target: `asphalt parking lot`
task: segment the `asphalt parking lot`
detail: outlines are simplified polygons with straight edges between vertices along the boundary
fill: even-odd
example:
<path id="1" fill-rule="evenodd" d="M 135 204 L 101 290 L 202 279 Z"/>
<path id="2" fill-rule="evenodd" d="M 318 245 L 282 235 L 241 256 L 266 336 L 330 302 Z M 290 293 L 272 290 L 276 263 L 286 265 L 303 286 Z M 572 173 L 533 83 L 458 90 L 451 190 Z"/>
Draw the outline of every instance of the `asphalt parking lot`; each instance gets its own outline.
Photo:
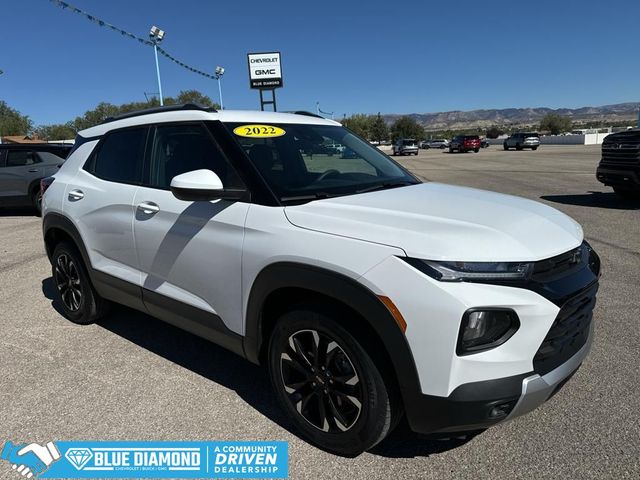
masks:
<path id="1" fill-rule="evenodd" d="M 137 312 L 120 307 L 98 325 L 83 327 L 67 322 L 56 310 L 49 264 L 43 250 L 39 220 L 26 211 L 0 210 L 0 439 L 43 443 L 52 440 L 284 440 L 290 443 L 290 478 L 543 478 L 640 478 L 640 228 L 640 205 L 621 201 L 593 175 L 599 158 L 599 147 L 543 146 L 538 151 L 506 152 L 494 145 L 478 153 L 450 154 L 440 151 L 421 151 L 417 157 L 394 157 L 424 179 L 492 190 L 542 201 L 572 216 L 583 225 L 587 239 L 601 255 L 604 271 L 595 315 L 596 338 L 591 355 L 562 391 L 533 413 L 482 433 L 470 440 L 436 440 L 399 430 L 373 451 L 352 459 L 336 457 L 319 450 L 299 439 L 273 399 L 265 372 L 229 352 Z M 0 478 L 18 478 L 14 472 L 2 465 Z"/>

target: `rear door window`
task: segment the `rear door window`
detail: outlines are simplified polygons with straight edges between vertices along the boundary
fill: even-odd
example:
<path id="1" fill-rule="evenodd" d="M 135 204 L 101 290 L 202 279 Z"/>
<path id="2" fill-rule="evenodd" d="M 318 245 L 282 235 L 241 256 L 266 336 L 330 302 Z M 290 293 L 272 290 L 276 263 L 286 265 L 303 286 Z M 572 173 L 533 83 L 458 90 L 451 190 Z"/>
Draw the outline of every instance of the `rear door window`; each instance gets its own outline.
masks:
<path id="1" fill-rule="evenodd" d="M 118 183 L 135 184 L 140 184 L 142 180 L 143 163 L 148 127 L 141 127 L 111 132 L 107 135 L 86 169 L 101 179 Z"/>
<path id="2" fill-rule="evenodd" d="M 6 166 L 11 167 L 26 166 L 35 164 L 40 162 L 40 160 L 32 151 L 26 150 L 15 150 L 8 152 Z"/>

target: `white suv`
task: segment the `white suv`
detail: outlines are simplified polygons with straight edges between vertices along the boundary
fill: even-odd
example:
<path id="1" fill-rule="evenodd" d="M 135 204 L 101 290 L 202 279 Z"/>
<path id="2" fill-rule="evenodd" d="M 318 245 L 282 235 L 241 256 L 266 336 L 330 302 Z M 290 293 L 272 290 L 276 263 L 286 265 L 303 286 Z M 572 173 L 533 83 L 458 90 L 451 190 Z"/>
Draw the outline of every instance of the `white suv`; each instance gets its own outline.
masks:
<path id="1" fill-rule="evenodd" d="M 44 180 L 43 220 L 44 238 L 62 308 L 68 319 L 85 325 L 104 315 L 109 301 L 127 305 L 204 337 L 256 363 L 267 365 L 278 400 L 305 438 L 324 449 L 344 455 L 356 455 L 381 441 L 403 416 L 416 432 L 473 432 L 529 412 L 549 398 L 580 365 L 591 347 L 592 316 L 600 269 L 598 256 L 583 240 L 582 228 L 568 216 L 539 203 L 507 195 L 420 181 L 373 146 L 334 122 L 309 114 L 205 110 L 188 104 L 121 116 L 81 132 L 67 161 L 54 177 Z M 346 157 L 326 153 L 325 144 L 338 145 L 354 153 Z"/>

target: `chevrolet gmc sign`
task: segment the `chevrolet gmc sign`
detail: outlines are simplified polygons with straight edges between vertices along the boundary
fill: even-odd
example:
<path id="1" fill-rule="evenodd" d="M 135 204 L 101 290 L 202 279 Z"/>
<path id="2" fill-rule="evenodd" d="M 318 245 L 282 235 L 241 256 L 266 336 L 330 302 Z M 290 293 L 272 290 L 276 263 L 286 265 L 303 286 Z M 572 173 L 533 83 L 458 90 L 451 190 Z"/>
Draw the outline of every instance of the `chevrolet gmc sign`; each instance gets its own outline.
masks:
<path id="1" fill-rule="evenodd" d="M 248 54 L 248 62 L 250 81 L 250 87 L 258 89 L 271 89 L 283 86 L 281 67 L 280 52 L 272 52 L 270 53 L 252 53 Z"/>

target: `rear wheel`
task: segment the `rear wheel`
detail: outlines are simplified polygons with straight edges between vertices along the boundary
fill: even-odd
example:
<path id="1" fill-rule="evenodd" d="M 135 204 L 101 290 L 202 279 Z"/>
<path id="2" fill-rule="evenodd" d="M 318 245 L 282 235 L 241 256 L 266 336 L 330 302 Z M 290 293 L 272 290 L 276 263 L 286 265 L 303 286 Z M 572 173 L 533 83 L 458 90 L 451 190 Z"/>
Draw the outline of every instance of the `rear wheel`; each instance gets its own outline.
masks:
<path id="1" fill-rule="evenodd" d="M 536 151 L 538 147 L 536 146 L 535 146 L 531 148 L 533 150 L 531 151 Z"/>
<path id="2" fill-rule="evenodd" d="M 90 324 L 107 314 L 109 304 L 97 294 L 91 283 L 86 269 L 78 250 L 72 245 L 64 241 L 56 245 L 52 257 L 52 275 L 60 303 L 65 317 L 75 323 L 82 324 Z"/>
<path id="3" fill-rule="evenodd" d="M 613 187 L 615 193 L 622 198 L 626 200 L 640 200 L 640 190 L 635 190 L 623 187 Z"/>
<path id="4" fill-rule="evenodd" d="M 520 144 L 516 144 L 516 150 L 521 151 L 523 149 L 521 145 Z"/>
<path id="5" fill-rule="evenodd" d="M 269 344 L 269 374 L 279 402 L 306 439 L 323 449 L 346 456 L 355 456 L 373 447 L 387 435 L 395 423 L 392 418 L 392 397 L 379 371 L 369 355 L 353 336 L 334 319 L 335 315 L 301 307 L 283 315 L 276 323 Z"/>
<path id="6" fill-rule="evenodd" d="M 454 151 L 455 150 L 451 147 L 449 147 L 449 153 L 453 153 Z"/>
<path id="7" fill-rule="evenodd" d="M 503 143 L 503 148 L 505 151 L 509 150 L 509 148 L 506 142 Z"/>
<path id="8" fill-rule="evenodd" d="M 480 149 L 479 148 L 475 148 L 477 149 L 474 149 L 474 153 L 478 153 Z"/>

